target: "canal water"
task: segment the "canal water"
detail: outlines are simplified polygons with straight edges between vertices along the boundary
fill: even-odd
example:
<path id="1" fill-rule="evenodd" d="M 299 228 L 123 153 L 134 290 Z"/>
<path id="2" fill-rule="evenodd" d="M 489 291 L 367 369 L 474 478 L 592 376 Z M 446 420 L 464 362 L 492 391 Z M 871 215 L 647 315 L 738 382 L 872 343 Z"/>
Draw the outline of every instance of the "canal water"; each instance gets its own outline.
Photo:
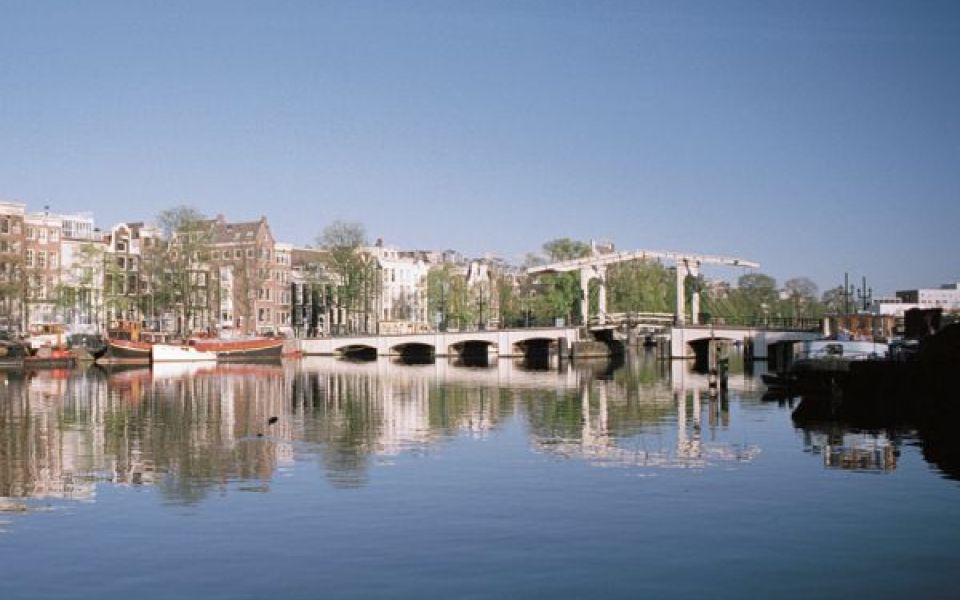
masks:
<path id="1" fill-rule="evenodd" d="M 910 425 L 877 428 L 795 417 L 796 401 L 766 399 L 759 375 L 735 367 L 726 394 L 713 394 L 706 379 L 683 362 L 663 363 L 641 353 L 617 363 L 598 362 L 536 371 L 505 359 L 485 368 L 446 362 L 421 365 L 314 358 L 274 365 L 182 366 L 151 369 L 0 372 L 0 598 L 476 598 L 960 598 L 960 488 L 953 435 L 934 435 Z"/>

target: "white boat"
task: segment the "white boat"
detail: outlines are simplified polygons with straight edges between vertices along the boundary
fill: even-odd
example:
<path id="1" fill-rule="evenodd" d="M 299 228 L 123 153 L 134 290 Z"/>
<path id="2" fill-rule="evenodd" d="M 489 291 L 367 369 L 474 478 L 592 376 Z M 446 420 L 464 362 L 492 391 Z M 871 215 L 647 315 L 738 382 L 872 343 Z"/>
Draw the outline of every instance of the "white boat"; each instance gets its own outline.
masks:
<path id="1" fill-rule="evenodd" d="M 830 339 L 799 342 L 794 344 L 794 360 L 811 359 L 828 359 L 849 361 L 887 358 L 889 351 L 889 344 L 870 341 L 846 340 L 835 340 Z"/>
<path id="2" fill-rule="evenodd" d="M 199 350 L 194 346 L 157 343 L 151 346 L 151 358 L 154 363 L 161 362 L 180 362 L 217 361 L 217 352 Z"/>

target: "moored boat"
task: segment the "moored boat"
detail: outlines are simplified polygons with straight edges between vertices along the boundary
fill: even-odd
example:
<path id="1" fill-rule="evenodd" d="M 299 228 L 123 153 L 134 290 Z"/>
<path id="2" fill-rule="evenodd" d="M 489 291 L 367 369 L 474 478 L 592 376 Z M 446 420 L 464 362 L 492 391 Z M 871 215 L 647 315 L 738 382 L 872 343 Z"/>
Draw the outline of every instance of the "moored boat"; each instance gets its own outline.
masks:
<path id="1" fill-rule="evenodd" d="M 801 342 L 796 342 L 791 353 L 793 357 L 786 369 L 776 373 L 763 374 L 762 378 L 768 389 L 801 393 L 836 393 L 848 376 L 852 364 L 882 360 L 888 357 L 888 345 L 880 342 L 830 339 Z"/>
<path id="2" fill-rule="evenodd" d="M 140 323 L 129 321 L 120 321 L 114 326 L 109 328 L 105 352 L 95 361 L 99 364 L 107 365 L 126 364 L 149 364 L 151 360 L 151 349 L 154 344 L 163 341 L 164 335 L 156 332 L 142 331 Z"/>
<path id="3" fill-rule="evenodd" d="M 20 368 L 24 366 L 24 361 L 30 354 L 28 346 L 17 341 L 7 340 L 0 340 L 0 368 Z"/>
<path id="4" fill-rule="evenodd" d="M 107 342 L 107 348 L 101 357 L 96 360 L 97 364 L 148 364 L 151 359 L 151 349 L 153 344 L 139 341 L 116 339 L 110 338 Z"/>
<path id="5" fill-rule="evenodd" d="M 76 360 L 76 356 L 72 351 L 62 348 L 42 348 L 34 354 L 23 359 L 24 367 L 43 368 L 62 368 L 75 366 Z"/>
<path id="6" fill-rule="evenodd" d="M 151 346 L 151 358 L 154 363 L 163 362 L 188 362 L 215 361 L 219 359 L 215 352 L 202 350 L 193 345 L 183 345 L 160 343 L 156 343 Z"/>
<path id="7" fill-rule="evenodd" d="M 197 339 L 191 340 L 190 345 L 200 351 L 215 353 L 217 361 L 234 361 L 239 362 L 257 360 L 276 360 L 282 357 L 284 340 L 279 338 L 220 339 Z"/>

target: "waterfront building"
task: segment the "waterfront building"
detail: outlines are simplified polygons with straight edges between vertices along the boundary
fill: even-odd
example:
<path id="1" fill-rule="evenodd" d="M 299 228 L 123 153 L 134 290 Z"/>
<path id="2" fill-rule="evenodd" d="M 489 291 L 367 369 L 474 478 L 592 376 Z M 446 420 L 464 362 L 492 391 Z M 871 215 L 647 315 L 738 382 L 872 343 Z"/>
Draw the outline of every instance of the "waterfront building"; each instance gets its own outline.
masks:
<path id="1" fill-rule="evenodd" d="M 220 294 L 216 303 L 221 327 L 248 334 L 275 334 L 288 331 L 290 326 L 289 280 L 291 247 L 283 247 L 278 260 L 275 242 L 266 217 L 250 222 L 229 223 L 222 214 L 207 222 L 209 226 L 209 260 L 218 279 Z"/>
<path id="2" fill-rule="evenodd" d="M 62 224 L 60 239 L 60 281 L 58 293 L 58 304 L 61 318 L 70 333 L 96 333 L 100 327 L 100 317 L 103 306 L 103 287 L 104 257 L 107 246 L 103 238 L 95 227 L 92 214 L 84 213 L 71 215 L 58 215 Z"/>
<path id="3" fill-rule="evenodd" d="M 363 250 L 375 259 L 379 271 L 380 291 L 375 310 L 379 319 L 379 332 L 383 334 L 399 334 L 426 331 L 431 328 L 428 318 L 427 287 L 427 276 L 429 269 L 425 254 L 414 251 L 402 251 L 384 246 L 381 239 L 377 244 Z"/>
<path id="4" fill-rule="evenodd" d="M 333 253 L 325 248 L 293 248 L 291 255 L 293 290 L 292 311 L 297 314 L 293 328 L 303 331 L 302 335 L 341 335 L 357 333 L 375 333 L 379 331 L 381 280 L 378 260 L 363 247 L 353 250 L 356 260 L 349 263 L 338 265 Z"/>
<path id="5" fill-rule="evenodd" d="M 875 315 L 886 316 L 892 316 L 898 318 L 903 318 L 907 310 L 924 307 L 916 303 L 909 303 L 905 302 L 898 297 L 879 297 L 874 299 L 870 307 L 870 312 Z"/>
<path id="6" fill-rule="evenodd" d="M 46 212 L 27 214 L 24 219 L 24 257 L 23 268 L 25 288 L 24 318 L 29 330 L 45 325 L 63 323 L 63 318 L 59 312 L 61 237 L 63 223 L 61 217 Z"/>
<path id="7" fill-rule="evenodd" d="M 0 332 L 17 332 L 23 330 L 23 258 L 25 205 L 20 203 L 0 201 Z"/>
<path id="8" fill-rule="evenodd" d="M 151 283 L 151 275 L 161 261 L 162 253 L 166 246 L 159 229 L 141 222 L 116 224 L 103 240 L 104 261 L 102 290 L 105 324 L 110 325 L 122 320 L 131 321 L 146 321 L 149 329 L 164 330 L 169 329 L 171 316 L 159 311 L 155 288 Z"/>
<path id="9" fill-rule="evenodd" d="M 307 247 L 293 247 L 290 252 L 291 268 L 290 278 L 291 306 L 291 324 L 295 337 L 321 337 L 330 334 L 334 316 L 333 305 L 333 298 L 336 287 L 335 279 L 329 269 L 329 254 L 326 250 Z"/>

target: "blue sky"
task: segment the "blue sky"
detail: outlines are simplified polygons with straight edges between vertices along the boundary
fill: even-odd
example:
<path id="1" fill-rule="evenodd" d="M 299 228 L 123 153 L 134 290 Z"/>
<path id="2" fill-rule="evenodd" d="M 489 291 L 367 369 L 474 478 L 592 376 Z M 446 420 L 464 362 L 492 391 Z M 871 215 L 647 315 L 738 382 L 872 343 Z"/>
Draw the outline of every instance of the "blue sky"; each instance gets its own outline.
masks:
<path id="1" fill-rule="evenodd" d="M 838 284 L 846 271 L 882 292 L 960 280 L 960 2 L 684 2 L 525 1 L 505 2 L 178 2 L 12 2 L 0 0 L 0 197 L 62 212 L 93 211 L 100 225 L 150 218 L 165 208 L 183 203 L 237 220 L 268 216 L 278 239 L 309 244 L 334 218 L 362 221 L 371 236 L 404 247 L 459 249 L 470 256 L 493 252 L 515 262 L 551 238 L 610 239 L 622 249 L 652 248 L 735 255 L 757 260 L 778 280 L 809 275 L 823 288 Z"/>

